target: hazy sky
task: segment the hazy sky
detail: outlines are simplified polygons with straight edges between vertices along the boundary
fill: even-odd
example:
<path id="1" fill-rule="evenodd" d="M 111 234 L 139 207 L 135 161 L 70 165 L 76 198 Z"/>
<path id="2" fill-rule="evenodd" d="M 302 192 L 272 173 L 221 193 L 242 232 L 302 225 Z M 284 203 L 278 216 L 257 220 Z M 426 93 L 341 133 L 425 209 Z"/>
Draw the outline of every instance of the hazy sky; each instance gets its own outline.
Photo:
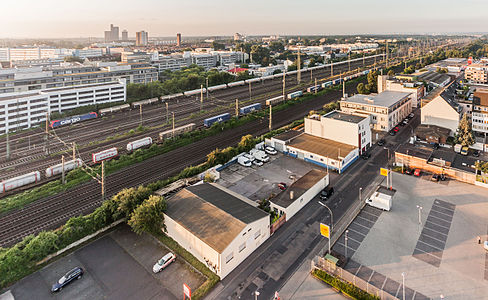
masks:
<path id="1" fill-rule="evenodd" d="M 488 0 L 411 0 L 407 1 L 391 0 L 247 0 L 122 0 L 14 0 L 2 5 L 2 13 L 0 19 L 0 37 L 23 37 L 42 38 L 65 37 L 103 37 L 103 31 L 108 29 L 110 22 L 129 31 L 129 36 L 134 36 L 136 31 L 147 30 L 150 36 L 173 36 L 177 31 L 184 35 L 230 35 L 236 32 L 247 34 L 333 34 L 400 33 L 488 32 Z"/>

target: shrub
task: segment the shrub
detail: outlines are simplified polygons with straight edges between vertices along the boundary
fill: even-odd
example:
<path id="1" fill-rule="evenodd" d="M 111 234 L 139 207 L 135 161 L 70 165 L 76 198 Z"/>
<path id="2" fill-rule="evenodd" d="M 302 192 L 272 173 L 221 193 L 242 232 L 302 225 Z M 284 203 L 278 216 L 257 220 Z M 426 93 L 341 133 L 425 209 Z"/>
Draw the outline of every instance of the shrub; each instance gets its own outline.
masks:
<path id="1" fill-rule="evenodd" d="M 345 282 L 335 277 L 330 275 L 324 271 L 315 269 L 312 273 L 315 277 L 325 282 L 331 286 L 339 290 L 343 293 L 349 296 L 354 299 L 363 300 L 376 300 L 380 298 L 370 294 L 360 289 L 352 284 Z"/>
<path id="2" fill-rule="evenodd" d="M 136 234 L 141 234 L 144 232 L 150 233 L 151 232 L 155 232 L 159 230 L 163 227 L 164 229 L 164 214 L 163 214 L 166 209 L 166 205 L 165 201 L 163 197 L 151 195 L 151 196 L 135 209 L 131 215 L 130 219 L 128 223 Z"/>

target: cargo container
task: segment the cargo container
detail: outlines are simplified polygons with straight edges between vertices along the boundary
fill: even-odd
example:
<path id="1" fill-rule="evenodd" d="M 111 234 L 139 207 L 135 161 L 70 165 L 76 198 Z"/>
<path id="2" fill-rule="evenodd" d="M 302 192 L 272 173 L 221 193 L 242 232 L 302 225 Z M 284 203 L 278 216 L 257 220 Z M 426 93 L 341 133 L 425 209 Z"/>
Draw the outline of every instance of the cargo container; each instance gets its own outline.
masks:
<path id="1" fill-rule="evenodd" d="M 99 112 L 100 116 L 103 116 L 109 114 L 123 111 L 130 110 L 130 104 L 122 104 L 124 105 L 120 105 L 107 108 L 103 109 L 100 109 Z"/>
<path id="2" fill-rule="evenodd" d="M 39 171 L 35 171 L 30 173 L 26 174 L 0 182 L 0 193 L 4 193 L 6 192 L 22 186 L 37 182 L 41 179 L 41 175 Z"/>
<path id="3" fill-rule="evenodd" d="M 159 136 L 160 141 L 162 141 L 166 139 L 178 136 L 183 134 L 184 133 L 192 131 L 195 127 L 196 125 L 193 123 L 191 123 L 186 125 L 178 127 L 173 130 L 174 129 L 167 130 L 163 132 L 160 133 Z"/>
<path id="4" fill-rule="evenodd" d="M 283 95 L 282 95 L 280 96 L 279 96 L 266 100 L 266 104 L 267 106 L 272 105 L 274 105 L 283 101 Z"/>
<path id="5" fill-rule="evenodd" d="M 114 148 L 107 149 L 100 152 L 94 153 L 92 155 L 92 160 L 94 164 L 100 163 L 105 160 L 109 160 L 118 157 L 118 152 L 117 148 L 113 147 Z"/>
<path id="6" fill-rule="evenodd" d="M 243 115 L 256 111 L 261 109 L 261 105 L 260 103 L 257 103 L 243 107 L 239 109 L 239 113 Z"/>
<path id="7" fill-rule="evenodd" d="M 287 99 L 292 99 L 297 98 L 303 95 L 303 92 L 301 91 L 296 91 L 298 92 L 294 92 L 287 95 Z"/>
<path id="8" fill-rule="evenodd" d="M 45 171 L 45 174 L 47 178 L 61 174 L 63 169 L 63 165 L 62 163 L 47 168 Z M 81 166 L 83 162 L 82 161 L 82 160 L 78 158 L 78 159 L 68 161 L 64 163 L 64 171 L 66 172 L 72 170 Z"/>
<path id="9" fill-rule="evenodd" d="M 204 120 L 204 125 L 205 127 L 209 127 L 213 125 L 215 123 L 219 123 L 224 122 L 230 119 L 231 117 L 232 116 L 228 113 L 223 113 L 225 114 L 218 115 Z"/>
<path id="10" fill-rule="evenodd" d="M 321 85 L 315 85 L 317 86 L 312 86 L 308 88 L 307 87 L 307 92 L 309 93 L 313 93 L 317 91 L 320 91 L 322 89 Z"/>
<path id="11" fill-rule="evenodd" d="M 322 88 L 326 88 L 330 86 L 332 86 L 332 81 L 328 81 L 326 82 L 321 84 Z"/>
<path id="12" fill-rule="evenodd" d="M 52 128 L 56 128 L 61 126 L 68 125 L 72 124 L 91 119 L 99 117 L 98 116 L 96 112 L 91 112 L 86 114 L 73 116 L 63 119 L 59 120 L 55 120 L 51 121 L 50 126 Z"/>
<path id="13" fill-rule="evenodd" d="M 152 104 L 156 104 L 160 101 L 159 98 L 150 98 L 152 99 L 148 99 L 134 102 L 131 104 L 133 108 L 138 108 L 139 106 L 143 106 Z"/>
<path id="14" fill-rule="evenodd" d="M 152 138 L 150 137 L 146 137 L 132 142 L 129 142 L 127 145 L 127 151 L 130 152 L 143 147 L 150 146 L 152 143 Z"/>

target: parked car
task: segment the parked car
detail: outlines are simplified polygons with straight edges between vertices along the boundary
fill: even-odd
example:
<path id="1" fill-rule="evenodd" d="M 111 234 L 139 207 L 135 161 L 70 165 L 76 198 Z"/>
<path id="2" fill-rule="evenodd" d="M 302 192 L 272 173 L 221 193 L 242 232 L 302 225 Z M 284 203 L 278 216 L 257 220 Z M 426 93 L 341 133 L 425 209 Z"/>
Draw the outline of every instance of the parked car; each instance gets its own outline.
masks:
<path id="1" fill-rule="evenodd" d="M 411 118 L 413 118 L 415 116 L 414 113 L 410 113 L 408 117 Z"/>
<path id="2" fill-rule="evenodd" d="M 281 190 L 285 190 L 287 188 L 287 184 L 283 182 L 279 182 L 281 183 L 277 183 L 279 184 L 277 185 Z"/>
<path id="3" fill-rule="evenodd" d="M 392 131 L 389 131 L 389 135 L 394 136 L 396 135 L 396 132 L 394 130 L 390 130 Z"/>
<path id="4" fill-rule="evenodd" d="M 434 143 L 433 145 L 433 149 L 436 150 L 440 148 L 438 147 L 440 147 L 438 143 Z"/>
<path id="5" fill-rule="evenodd" d="M 257 166 L 262 166 L 263 164 L 263 162 L 261 160 L 257 159 L 256 159 L 252 161 L 253 164 Z"/>
<path id="6" fill-rule="evenodd" d="M 332 187 L 327 187 L 321 191 L 320 196 L 319 196 L 321 200 L 326 200 L 331 197 L 334 193 L 334 188 Z"/>
<path id="7" fill-rule="evenodd" d="M 431 178 L 432 181 L 437 182 L 439 181 L 440 177 L 438 174 L 433 174 Z"/>
<path id="8" fill-rule="evenodd" d="M 439 178 L 441 181 L 445 181 L 446 179 L 446 178 L 445 174 L 441 174 L 440 173 Z"/>
<path id="9" fill-rule="evenodd" d="M 488 251 L 488 241 L 485 241 L 483 244 L 483 248 Z"/>
<path id="10" fill-rule="evenodd" d="M 475 157 L 479 157 L 480 155 L 480 151 L 478 150 L 474 150 L 473 153 L 474 158 Z"/>
<path id="11" fill-rule="evenodd" d="M 468 155 L 468 150 L 470 149 L 466 146 L 465 146 L 461 148 L 460 154 L 466 156 Z"/>
<path id="12" fill-rule="evenodd" d="M 371 156 L 371 154 L 366 152 L 365 152 L 361 154 L 360 157 L 365 160 L 369 159 Z"/>
<path id="13" fill-rule="evenodd" d="M 80 267 L 76 267 L 68 272 L 62 277 L 54 284 L 52 286 L 51 291 L 53 292 L 57 292 L 61 290 L 62 288 L 66 286 L 72 282 L 76 279 L 81 279 L 84 273 L 84 270 Z"/>
<path id="14" fill-rule="evenodd" d="M 172 252 L 168 253 L 159 260 L 156 263 L 153 267 L 153 272 L 156 273 L 160 272 L 161 271 L 165 268 L 171 263 L 175 261 L 176 257 Z"/>
<path id="15" fill-rule="evenodd" d="M 399 127 L 397 126 L 393 128 L 393 130 L 395 133 L 399 131 Z"/>
<path id="16" fill-rule="evenodd" d="M 406 175 L 412 175 L 413 174 L 413 170 L 409 168 L 406 168 L 404 172 Z"/>
<path id="17" fill-rule="evenodd" d="M 402 122 L 403 125 L 407 125 L 409 123 L 408 119 L 404 119 Z"/>
<path id="18" fill-rule="evenodd" d="M 378 139 L 377 145 L 380 146 L 384 146 L 385 144 L 385 140 L 384 139 L 380 139 L 379 141 Z"/>
<path id="19" fill-rule="evenodd" d="M 264 151 L 268 154 L 272 155 L 276 155 L 277 153 L 276 149 L 270 146 L 265 146 Z"/>
<path id="20" fill-rule="evenodd" d="M 414 175 L 414 176 L 419 177 L 420 177 L 421 173 L 421 170 L 417 168 L 416 170 L 415 168 Z"/>

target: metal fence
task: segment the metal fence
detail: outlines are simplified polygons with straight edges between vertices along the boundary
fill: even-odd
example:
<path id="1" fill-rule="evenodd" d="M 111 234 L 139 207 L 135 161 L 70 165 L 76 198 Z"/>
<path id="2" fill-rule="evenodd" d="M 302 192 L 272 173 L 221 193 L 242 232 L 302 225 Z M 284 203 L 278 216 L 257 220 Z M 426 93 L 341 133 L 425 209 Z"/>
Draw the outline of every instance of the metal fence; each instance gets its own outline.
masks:
<path id="1" fill-rule="evenodd" d="M 316 269 L 324 271 L 330 275 L 335 277 L 343 281 L 350 283 L 364 291 L 368 293 L 376 296 L 383 300 L 390 300 L 395 299 L 399 300 L 400 299 L 379 288 L 373 285 L 349 272 L 321 257 L 316 256 L 312 261 L 311 266 L 313 271 Z"/>

